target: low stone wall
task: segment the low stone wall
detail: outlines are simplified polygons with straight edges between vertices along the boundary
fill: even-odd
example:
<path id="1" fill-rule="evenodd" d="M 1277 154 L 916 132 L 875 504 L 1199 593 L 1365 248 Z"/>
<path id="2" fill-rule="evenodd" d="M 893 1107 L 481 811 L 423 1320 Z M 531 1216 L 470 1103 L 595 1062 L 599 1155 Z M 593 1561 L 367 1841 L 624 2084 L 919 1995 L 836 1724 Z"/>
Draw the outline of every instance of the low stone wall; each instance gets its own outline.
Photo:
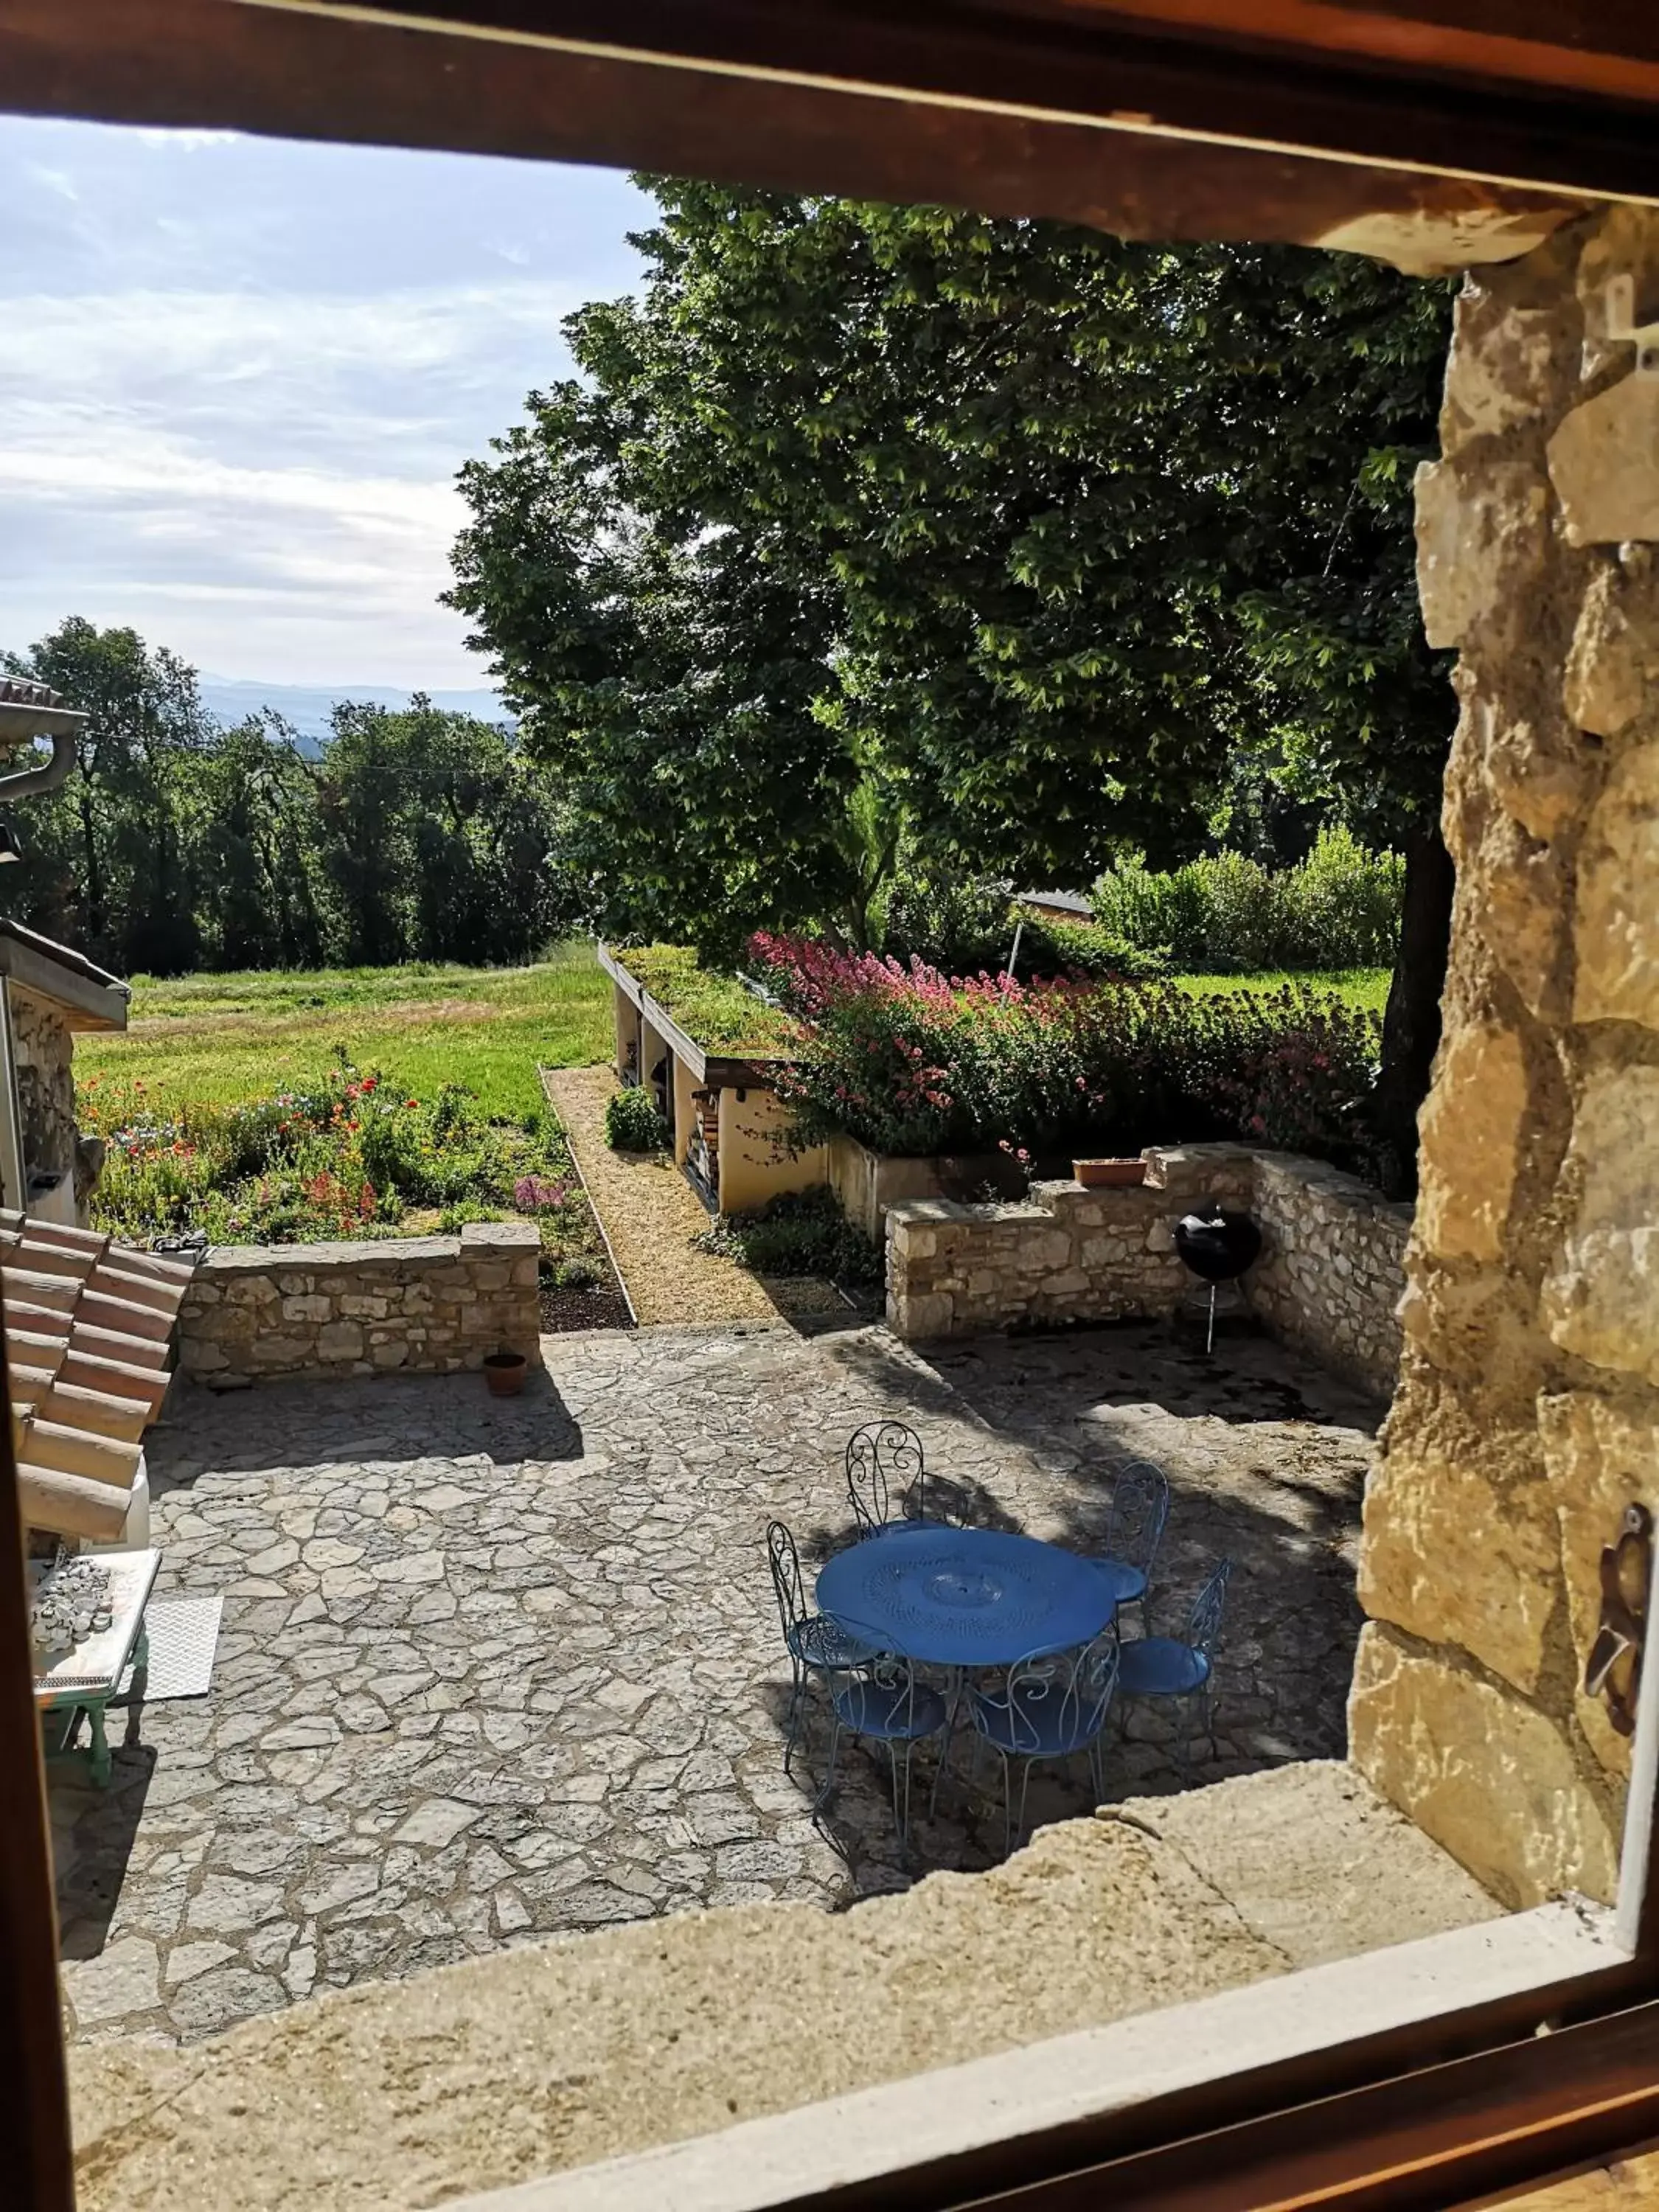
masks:
<path id="1" fill-rule="evenodd" d="M 1393 1311 L 1403 1288 L 1402 1261 L 1412 1209 L 1389 1204 L 1356 1179 L 1311 1159 L 1218 1145 L 1146 1151 L 1146 1181 L 1138 1188 L 1088 1190 L 1073 1182 L 1039 1182 L 1019 1205 L 966 1205 L 933 1199 L 896 1204 L 888 1208 L 888 1317 L 896 1334 L 909 1339 L 970 1335 L 1021 1322 L 1095 1321 L 1169 1315 L 1197 1285 L 1174 1252 L 1173 1225 L 1179 1215 L 1206 1200 L 1250 1211 L 1263 1230 L 1263 1255 L 1243 1286 L 1250 1306 L 1276 1334 L 1382 1395 L 1392 1389 L 1401 1339 Z"/>
<path id="2" fill-rule="evenodd" d="M 1002 1153 L 956 1156 L 902 1156 L 878 1154 L 853 1138 L 842 1133 L 831 1139 L 825 1149 L 829 1183 L 844 1214 L 875 1243 L 883 1241 L 886 1215 L 892 1206 L 910 1200 L 950 1197 L 989 1184 L 1006 1197 L 1018 1188 L 1012 1163 Z"/>
<path id="3" fill-rule="evenodd" d="M 1385 1395 L 1394 1389 L 1403 1344 L 1396 1310 L 1404 1288 L 1404 1256 L 1413 1223 L 1413 1206 L 1388 1201 L 1370 1187 L 1328 1165 L 1292 1154 L 1256 1153 L 1251 1210 L 1263 1233 L 1263 1255 L 1245 1281 L 1249 1304 L 1276 1336 L 1310 1352 L 1324 1364 Z"/>
<path id="4" fill-rule="evenodd" d="M 479 1368 L 485 1355 L 499 1349 L 522 1352 L 533 1364 L 539 1358 L 538 1233 L 532 1223 L 468 1224 L 458 1236 L 272 1247 L 225 1247 L 205 1255 L 186 1293 L 179 1320 L 180 1370 L 210 1385 L 229 1387 L 266 1377 L 302 1375 L 358 1376 L 400 1370 L 443 1372 Z"/>

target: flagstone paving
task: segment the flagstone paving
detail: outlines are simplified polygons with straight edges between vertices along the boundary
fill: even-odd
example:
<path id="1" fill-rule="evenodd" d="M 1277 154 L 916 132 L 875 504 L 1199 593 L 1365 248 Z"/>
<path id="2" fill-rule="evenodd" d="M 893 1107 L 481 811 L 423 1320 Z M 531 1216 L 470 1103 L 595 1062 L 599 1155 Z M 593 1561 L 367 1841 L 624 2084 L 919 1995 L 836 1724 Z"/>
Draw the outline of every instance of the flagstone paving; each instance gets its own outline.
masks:
<path id="1" fill-rule="evenodd" d="M 841 1445 L 857 1422 L 887 1413 L 912 1421 L 971 1518 L 1088 1548 L 1102 1539 L 1115 1465 L 1150 1452 L 1169 1468 L 1175 1499 L 1156 1588 L 1160 1622 L 1174 1625 L 1216 1556 L 1237 1561 L 1221 1652 L 1213 1740 L 1194 1747 L 1194 1781 L 1343 1750 L 1343 1706 L 1358 1625 L 1352 1560 L 1375 1407 L 1260 1338 L 1224 1338 L 1213 1362 L 1164 1328 L 1136 1325 L 1047 1340 L 988 1340 L 922 1358 L 875 1326 L 809 1337 L 775 1325 L 567 1335 L 544 1340 L 549 1369 L 515 1401 L 490 1401 L 475 1376 L 276 1386 L 217 1398 L 179 1386 L 149 1450 L 162 1593 L 222 1590 L 227 1601 L 212 1693 L 131 1713 L 108 1791 L 53 1780 L 66 2003 L 75 2035 L 196 2038 L 329 1985 L 400 1975 L 498 1946 L 705 1905 L 785 1897 L 836 1908 L 941 1865 L 975 1869 L 1001 1854 L 1003 1819 L 987 1761 L 974 1795 L 957 1761 L 901 1865 L 882 1771 L 862 1748 L 843 1755 L 842 1787 L 815 1821 L 821 1728 L 787 1779 L 781 1762 L 787 1683 L 762 1538 L 774 1513 L 793 1525 L 810 1565 L 849 1539 Z M 1178 1787 L 1166 1726 L 1134 1711 L 1107 1759 L 1109 1796 Z M 1029 1810 L 1039 1820 L 1082 1809 L 1085 1777 L 1036 1774 Z"/>

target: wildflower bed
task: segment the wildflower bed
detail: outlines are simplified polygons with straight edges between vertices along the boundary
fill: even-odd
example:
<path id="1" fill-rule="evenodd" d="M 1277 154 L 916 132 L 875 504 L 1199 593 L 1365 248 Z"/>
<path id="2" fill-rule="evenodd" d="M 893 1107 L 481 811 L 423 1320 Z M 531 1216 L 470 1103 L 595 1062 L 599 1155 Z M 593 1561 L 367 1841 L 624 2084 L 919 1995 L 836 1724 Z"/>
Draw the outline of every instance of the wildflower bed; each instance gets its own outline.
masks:
<path id="1" fill-rule="evenodd" d="M 603 1245 L 557 1122 L 538 1111 L 516 1120 L 486 1115 L 471 1091 L 452 1082 L 424 1098 L 375 1068 L 360 1069 L 343 1049 L 322 1081 L 230 1104 L 167 1103 L 143 1077 L 123 1082 L 92 1073 L 79 1085 L 77 1109 L 82 1129 L 106 1140 L 106 1169 L 93 1196 L 95 1224 L 143 1242 L 161 1236 L 202 1239 L 211 1244 L 273 1244 L 454 1231 L 466 1222 L 519 1216 L 538 1223 L 550 1285 L 575 1290 L 609 1279 Z"/>

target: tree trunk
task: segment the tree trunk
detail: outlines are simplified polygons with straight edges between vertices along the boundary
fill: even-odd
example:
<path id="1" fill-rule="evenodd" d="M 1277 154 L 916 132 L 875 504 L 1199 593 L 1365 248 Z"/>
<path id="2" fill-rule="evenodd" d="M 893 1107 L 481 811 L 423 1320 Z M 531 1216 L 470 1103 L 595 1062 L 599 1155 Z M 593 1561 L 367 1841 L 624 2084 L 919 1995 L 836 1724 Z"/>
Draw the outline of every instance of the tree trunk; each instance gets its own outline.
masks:
<path id="1" fill-rule="evenodd" d="M 1384 1014 L 1381 1071 L 1369 1104 L 1368 1117 L 1378 1150 L 1380 1178 L 1389 1196 L 1409 1200 L 1417 1189 L 1417 1115 L 1428 1090 L 1432 1063 L 1441 1035 L 1441 999 L 1446 975 L 1455 875 L 1454 864 L 1434 822 L 1412 834 L 1407 843 L 1399 950 Z"/>

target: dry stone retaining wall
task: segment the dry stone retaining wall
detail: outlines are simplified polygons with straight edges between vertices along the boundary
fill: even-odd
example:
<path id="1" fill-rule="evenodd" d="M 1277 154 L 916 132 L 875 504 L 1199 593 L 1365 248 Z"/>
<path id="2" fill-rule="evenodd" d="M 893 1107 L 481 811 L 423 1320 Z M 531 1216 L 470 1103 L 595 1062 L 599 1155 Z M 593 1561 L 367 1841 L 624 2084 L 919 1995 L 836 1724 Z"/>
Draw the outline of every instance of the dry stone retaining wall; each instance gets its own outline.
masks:
<path id="1" fill-rule="evenodd" d="M 1401 1340 L 1394 1312 L 1403 1286 L 1401 1266 L 1411 1209 L 1389 1204 L 1356 1179 L 1311 1159 L 1218 1145 L 1147 1151 L 1146 1182 L 1133 1188 L 1086 1189 L 1073 1181 L 1036 1184 L 1022 1205 L 962 1205 L 933 1199 L 889 1207 L 888 1314 L 896 1333 L 909 1339 L 968 1335 L 1023 1322 L 1115 1319 L 1168 1315 L 1198 1286 L 1174 1252 L 1173 1225 L 1179 1214 L 1207 1200 L 1251 1211 L 1263 1231 L 1263 1255 L 1243 1286 L 1250 1306 L 1280 1335 L 1382 1395 L 1392 1389 Z"/>
<path id="2" fill-rule="evenodd" d="M 208 1253 L 186 1292 L 179 1319 L 179 1363 L 182 1371 L 208 1384 L 226 1387 L 274 1376 L 366 1375 L 402 1369 L 442 1372 L 478 1368 L 488 1352 L 510 1349 L 539 1359 L 538 1236 L 533 1224 L 468 1224 L 458 1236 L 267 1247 L 228 1247 Z"/>
<path id="3" fill-rule="evenodd" d="M 1395 1388 L 1402 1335 L 1396 1312 L 1404 1286 L 1403 1261 L 1413 1218 L 1412 1206 L 1389 1202 L 1363 1182 L 1324 1164 L 1292 1155 L 1255 1154 L 1252 1210 L 1264 1234 L 1263 1254 L 1245 1282 L 1249 1304 L 1275 1335 L 1310 1352 L 1327 1365 L 1386 1395 Z"/>
<path id="4" fill-rule="evenodd" d="M 1570 1888 L 1606 1899 L 1614 1888 L 1629 1747 L 1581 1684 L 1598 1616 L 1597 1561 L 1627 1502 L 1659 1503 L 1659 378 L 1637 374 L 1632 344 L 1609 337 L 1608 283 L 1632 277 L 1638 303 L 1659 286 L 1659 213 L 1629 208 L 1586 220 L 1515 265 L 1472 274 L 1460 295 L 1441 426 L 1443 457 L 1418 479 L 1419 575 L 1430 642 L 1457 650 L 1460 708 L 1443 815 L 1458 872 L 1443 1048 L 1422 1124 L 1421 1194 L 1408 1257 L 1402 1378 L 1367 1499 L 1360 1592 L 1367 1613 L 1349 1711 L 1352 1757 L 1374 1784 L 1507 1902 L 1521 1906 Z"/>

